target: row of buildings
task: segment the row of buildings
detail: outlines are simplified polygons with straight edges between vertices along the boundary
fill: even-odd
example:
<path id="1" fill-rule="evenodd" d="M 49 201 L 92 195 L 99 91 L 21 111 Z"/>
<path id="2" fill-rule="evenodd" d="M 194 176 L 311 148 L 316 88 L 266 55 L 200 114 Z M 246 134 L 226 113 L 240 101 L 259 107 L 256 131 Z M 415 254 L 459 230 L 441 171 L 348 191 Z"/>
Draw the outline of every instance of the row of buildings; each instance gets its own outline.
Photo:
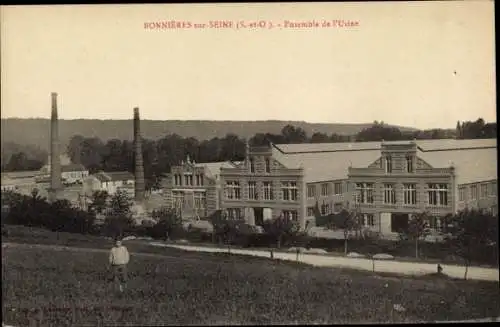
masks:
<path id="1" fill-rule="evenodd" d="M 61 178 L 63 185 L 62 197 L 70 201 L 75 205 L 80 206 L 85 206 L 91 200 L 92 194 L 96 191 L 106 191 L 111 195 L 115 194 L 118 190 L 122 190 L 128 193 L 132 199 L 134 196 L 134 175 L 129 172 L 98 172 L 94 174 L 90 174 L 88 169 L 82 165 L 71 163 L 70 159 L 65 155 L 61 155 Z M 41 196 L 48 197 L 47 191 L 50 185 L 50 158 L 48 164 L 44 166 L 39 170 L 31 171 L 9 172 L 2 172 L 1 177 L 1 191 L 13 191 L 22 194 L 30 195 L 35 188 Z"/>
<path id="2" fill-rule="evenodd" d="M 266 147 L 247 147 L 245 160 L 241 162 L 195 163 L 188 158 L 178 166 L 172 167 L 171 172 L 163 180 L 163 200 L 166 205 L 176 209 L 185 218 L 208 216 L 217 210 L 224 210 L 229 218 L 244 219 L 250 224 L 261 224 L 265 220 L 282 215 L 298 221 L 303 229 L 309 223 L 314 225 L 314 211 L 317 204 L 322 214 L 336 213 L 345 208 L 354 208 L 362 214 L 365 226 L 384 235 L 396 235 L 398 230 L 407 226 L 410 215 L 427 210 L 435 217 L 432 228 L 439 229 L 441 222 L 440 218 L 466 208 L 481 208 L 497 214 L 497 162 L 496 139 L 463 140 L 443 139 L 388 142 L 329 143 L 321 144 L 271 144 Z"/>
<path id="3" fill-rule="evenodd" d="M 183 219 L 204 218 L 222 209 L 230 219 L 244 219 L 248 224 L 261 225 L 265 220 L 280 216 L 285 216 L 298 221 L 303 229 L 308 225 L 313 226 L 315 221 L 315 206 L 324 215 L 338 212 L 345 208 L 358 210 L 363 217 L 365 227 L 384 235 L 395 236 L 398 230 L 407 226 L 410 216 L 418 212 L 427 211 L 437 218 L 431 227 L 439 230 L 441 222 L 439 218 L 466 208 L 484 209 L 498 214 L 497 185 L 497 162 L 496 139 L 462 140 L 446 139 L 387 142 L 328 143 L 322 144 L 270 144 L 264 147 L 247 147 L 245 159 L 240 162 L 229 161 L 210 163 L 196 163 L 188 157 L 163 177 L 161 193 L 150 208 L 169 207 L 178 211 Z M 61 171 L 64 187 L 64 196 L 76 205 L 85 206 L 94 191 L 104 190 L 113 195 L 118 190 L 125 190 L 134 197 L 135 176 L 128 172 L 99 172 L 91 175 L 85 167 L 71 163 L 66 157 L 61 156 Z M 2 173 L 1 190 L 12 190 L 29 195 L 35 187 L 42 193 L 49 188 L 50 163 L 38 171 L 28 172 Z"/>

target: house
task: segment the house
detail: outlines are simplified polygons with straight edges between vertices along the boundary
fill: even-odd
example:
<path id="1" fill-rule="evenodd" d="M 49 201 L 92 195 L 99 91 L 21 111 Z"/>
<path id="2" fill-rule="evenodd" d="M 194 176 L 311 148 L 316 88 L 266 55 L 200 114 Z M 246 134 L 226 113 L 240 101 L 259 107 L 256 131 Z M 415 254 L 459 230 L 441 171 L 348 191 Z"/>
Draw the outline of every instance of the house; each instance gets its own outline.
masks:
<path id="1" fill-rule="evenodd" d="M 65 154 L 60 155 L 61 169 L 61 176 L 63 184 L 68 185 L 72 185 L 76 183 L 83 184 L 83 180 L 88 177 L 89 173 L 88 169 L 83 166 L 84 165 L 72 163 L 70 158 Z M 47 164 L 43 166 L 40 170 L 40 175 L 44 177 L 50 177 L 50 168 L 51 170 L 50 155 Z"/>
<path id="2" fill-rule="evenodd" d="M 1 191 L 11 191 L 22 194 L 29 195 L 35 188 L 39 187 L 37 184 L 38 171 L 18 171 L 14 172 L 2 172 L 1 177 Z"/>
<path id="3" fill-rule="evenodd" d="M 84 179 L 83 186 L 85 195 L 90 196 L 96 191 L 105 191 L 111 195 L 115 194 L 118 190 L 122 190 L 127 192 L 132 199 L 135 193 L 134 189 L 135 183 L 135 178 L 133 174 L 129 172 L 104 172 L 102 171 L 97 173 L 90 175 Z"/>
<path id="4" fill-rule="evenodd" d="M 220 172 L 222 168 L 229 167 L 234 167 L 238 164 L 230 161 L 205 163 L 197 163 L 190 160 L 189 155 L 185 161 L 181 162 L 180 165 L 170 167 L 171 171 L 162 181 L 162 187 L 166 205 L 168 207 L 173 208 L 178 211 L 183 219 L 201 218 L 209 216 L 214 212 L 220 208 L 221 196 Z"/>
<path id="5" fill-rule="evenodd" d="M 267 147 L 248 148 L 245 162 L 234 167 L 222 168 L 220 177 L 224 190 L 221 206 L 231 216 L 244 218 L 250 224 L 261 224 L 263 220 L 282 215 L 296 219 L 304 229 L 307 221 L 314 223 L 314 208 L 317 203 L 322 214 L 334 213 L 346 208 L 358 211 L 364 218 L 364 226 L 388 237 L 394 237 L 400 229 L 406 229 L 410 215 L 427 210 L 436 218 L 431 227 L 437 229 L 441 227 L 441 218 L 466 207 L 484 209 L 497 213 L 497 164 L 496 139 L 474 140 L 416 140 L 412 141 L 301 144 L 271 144 Z"/>

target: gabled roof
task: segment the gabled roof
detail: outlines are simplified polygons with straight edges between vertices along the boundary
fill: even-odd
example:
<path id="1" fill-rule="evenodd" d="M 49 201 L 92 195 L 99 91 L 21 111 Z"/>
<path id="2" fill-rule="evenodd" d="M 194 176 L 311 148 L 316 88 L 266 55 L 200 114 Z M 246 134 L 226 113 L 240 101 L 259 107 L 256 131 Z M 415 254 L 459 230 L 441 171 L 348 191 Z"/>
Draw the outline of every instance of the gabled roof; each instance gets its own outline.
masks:
<path id="1" fill-rule="evenodd" d="M 28 178 L 32 178 L 39 175 L 39 171 L 35 170 L 36 171 L 22 171 L 6 172 L 2 172 L 2 177 L 7 177 L 14 180 L 17 179 Z"/>
<path id="2" fill-rule="evenodd" d="M 306 182 L 315 182 L 346 179 L 349 166 L 356 167 L 366 167 L 381 156 L 382 142 L 359 142 L 349 143 L 315 143 L 293 144 L 272 144 L 273 157 L 288 168 L 303 168 Z M 417 155 L 434 167 L 439 168 L 449 167 L 453 164 L 456 170 L 457 182 L 459 184 L 477 181 L 496 179 L 497 175 L 496 169 L 497 165 L 496 139 L 457 140 L 453 139 L 439 139 L 437 140 L 395 141 L 383 142 L 383 144 L 408 144 L 415 141 L 418 150 Z"/>
<path id="3" fill-rule="evenodd" d="M 224 162 L 220 162 L 200 163 L 196 163 L 195 166 L 198 167 L 205 167 L 207 176 L 214 178 L 215 178 L 220 175 L 220 172 L 221 168 L 235 168 L 236 166 L 234 162 L 228 161 L 222 161 Z"/>
<path id="4" fill-rule="evenodd" d="M 70 172 L 83 171 L 87 171 L 87 170 L 83 165 L 79 164 L 71 164 L 67 165 L 63 165 L 61 168 L 62 172 Z"/>
<path id="5" fill-rule="evenodd" d="M 99 172 L 93 175 L 98 179 L 98 180 L 102 182 L 115 181 L 126 181 L 133 180 L 135 179 L 134 175 L 127 171 L 123 172 Z"/>

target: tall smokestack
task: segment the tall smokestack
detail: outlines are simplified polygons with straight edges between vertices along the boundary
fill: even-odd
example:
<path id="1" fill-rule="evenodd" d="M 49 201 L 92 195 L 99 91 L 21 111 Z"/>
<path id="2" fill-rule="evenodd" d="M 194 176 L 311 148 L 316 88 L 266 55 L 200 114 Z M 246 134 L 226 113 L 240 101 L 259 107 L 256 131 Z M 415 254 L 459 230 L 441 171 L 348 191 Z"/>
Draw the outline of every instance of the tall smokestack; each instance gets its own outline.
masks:
<path id="1" fill-rule="evenodd" d="M 134 141 L 135 163 L 135 199 L 137 203 L 142 203 L 144 199 L 145 188 L 144 171 L 142 149 L 142 140 L 140 131 L 140 127 L 139 108 L 135 107 L 134 110 Z"/>
<path id="2" fill-rule="evenodd" d="M 60 148 L 58 128 L 58 121 L 57 98 L 57 93 L 52 92 L 51 95 L 51 126 L 50 135 L 51 133 L 50 142 L 50 166 L 51 182 L 49 192 L 49 199 L 52 203 L 57 200 L 58 193 L 60 190 L 62 185 L 61 182 L 61 171 L 60 152 Z"/>

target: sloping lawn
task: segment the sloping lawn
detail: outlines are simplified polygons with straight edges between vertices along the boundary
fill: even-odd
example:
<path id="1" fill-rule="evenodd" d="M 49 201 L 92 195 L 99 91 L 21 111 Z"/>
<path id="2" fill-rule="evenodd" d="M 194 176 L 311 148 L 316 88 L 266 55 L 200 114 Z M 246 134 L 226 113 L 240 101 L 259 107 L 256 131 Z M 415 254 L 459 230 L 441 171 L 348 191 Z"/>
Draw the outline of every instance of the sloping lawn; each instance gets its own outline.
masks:
<path id="1" fill-rule="evenodd" d="M 89 325 L 105 324 L 128 325 L 167 324 L 171 325 L 200 324 L 341 323 L 454 320 L 500 316 L 500 296 L 498 283 L 372 276 L 368 273 L 337 269 L 317 268 L 299 264 L 276 262 L 260 258 L 219 255 L 188 255 L 180 251 L 168 251 L 168 257 L 157 256 L 133 255 L 129 270 L 130 280 L 127 291 L 122 294 L 113 289 L 107 269 L 107 253 L 60 251 L 37 248 L 6 248 L 2 251 L 3 322 L 16 325 L 28 325 L 30 319 L 40 319 L 42 326 Z M 406 310 L 400 313 L 392 309 L 395 304 L 399 304 Z"/>

